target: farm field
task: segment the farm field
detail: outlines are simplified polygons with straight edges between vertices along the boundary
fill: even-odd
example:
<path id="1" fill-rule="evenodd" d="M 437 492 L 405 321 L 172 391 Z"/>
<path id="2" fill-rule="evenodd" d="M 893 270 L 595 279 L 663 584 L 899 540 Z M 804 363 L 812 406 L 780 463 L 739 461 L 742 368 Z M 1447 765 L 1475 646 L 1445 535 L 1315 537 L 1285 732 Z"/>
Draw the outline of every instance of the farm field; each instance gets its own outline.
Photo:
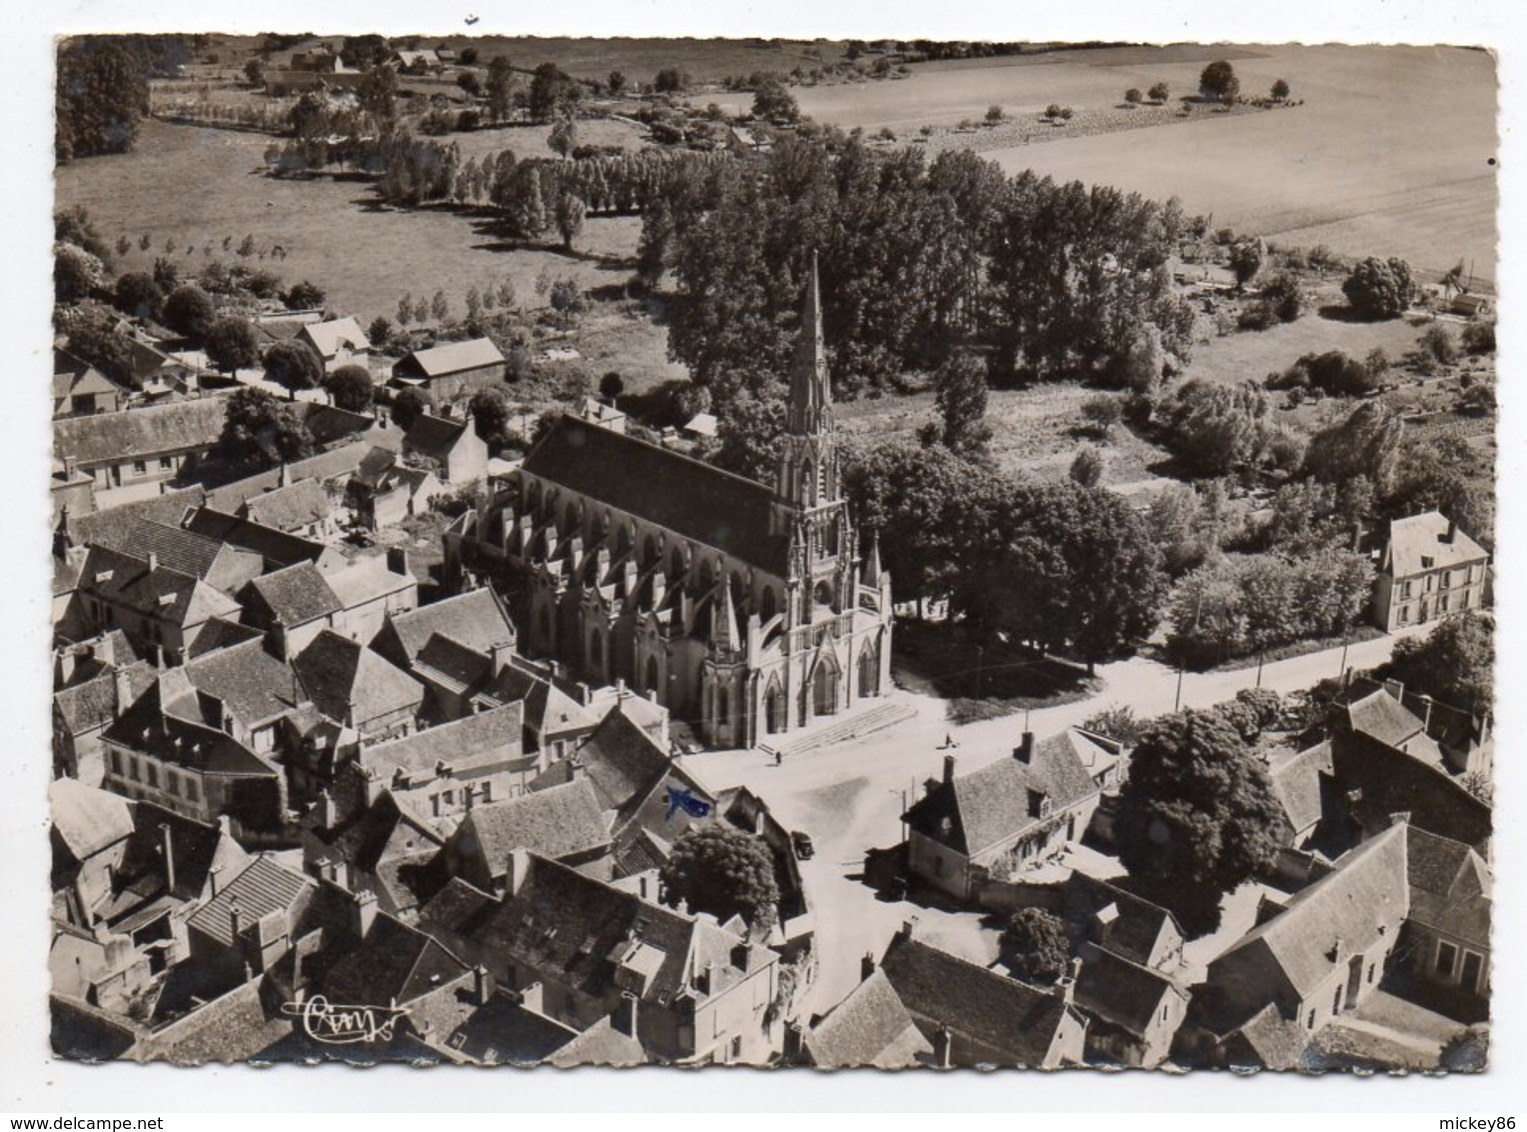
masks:
<path id="1" fill-rule="evenodd" d="M 1069 127 L 994 149 L 989 131 L 935 137 L 937 142 L 980 149 L 1010 173 L 1027 168 L 1062 179 L 1114 185 L 1163 199 L 1176 194 L 1192 212 L 1212 214 L 1215 223 L 1294 245 L 1325 244 L 1343 255 L 1397 255 L 1430 272 L 1442 272 L 1462 258 L 1473 263 L 1479 281 L 1493 281 L 1495 234 L 1495 64 L 1486 52 L 1461 49 L 1274 46 L 1254 49 L 1120 48 L 913 65 L 911 79 L 793 88 L 803 113 L 842 127 L 891 128 L 904 137 L 924 124 L 944 129 L 1000 104 L 1011 117 L 1037 116 L 1051 103 L 1071 106 L 1077 115 Z M 1195 90 L 1199 72 L 1209 57 L 1230 57 L 1247 95 L 1265 93 L 1277 78 L 1287 79 L 1302 106 L 1273 112 L 1224 115 L 1197 108 L 1187 120 L 1153 111 L 1159 126 L 1128 129 L 1129 113 L 1117 109 L 1125 89 L 1167 81 L 1174 97 Z M 721 94 L 713 99 L 729 110 L 747 109 L 751 96 Z"/>
<path id="2" fill-rule="evenodd" d="M 1495 279 L 1495 65 L 1489 54 L 1459 48 L 1278 47 L 1235 63 L 1244 91 L 1266 90 L 1276 78 L 1285 78 L 1305 105 L 1290 111 L 1228 117 L 1210 115 L 1171 127 L 1071 139 L 986 154 L 1011 172 L 1025 168 L 1062 178 L 1117 185 L 1160 198 L 1177 195 L 1190 211 L 1212 213 L 1214 222 L 1297 246 L 1324 244 L 1345 255 L 1398 255 L 1429 274 L 1443 272 L 1462 257 L 1481 282 Z M 1141 74 L 1159 74 L 1179 90 L 1192 81 L 1193 67 L 1140 67 Z M 1125 68 L 1095 68 L 1100 76 L 1125 74 Z"/>
<path id="3" fill-rule="evenodd" d="M 1060 383 L 1023 390 L 994 390 L 990 393 L 985 421 L 993 429 L 990 450 L 998 468 L 1040 480 L 1065 479 L 1077 451 L 1084 445 L 1095 444 L 1104 452 L 1106 464 L 1103 482 L 1110 485 L 1135 484 L 1154 478 L 1148 466 L 1168 459 L 1168 454 L 1121 426 L 1115 429 L 1110 440 L 1102 443 L 1079 431 L 1080 405 L 1100 392 L 1076 383 Z M 887 397 L 839 403 L 834 412 L 844 432 L 863 436 L 914 435 L 922 425 L 936 419 L 932 393 Z"/>
<path id="4" fill-rule="evenodd" d="M 75 162 L 57 170 L 56 189 L 58 206 L 84 205 L 109 243 L 126 234 L 134 246 L 118 265 L 121 270 L 147 270 L 172 236 L 177 246 L 171 257 L 191 277 L 213 258 L 234 259 L 220 250 L 223 237 L 232 236 L 235 245 L 249 233 L 262 251 L 280 245 L 286 258 L 261 262 L 289 283 L 308 278 L 326 288 L 331 306 L 368 322 L 379 314 L 392 319 L 403 292 L 428 296 L 443 289 L 455 314 L 464 312 L 466 291 L 511 280 L 523 309 L 542 305 L 534 286 L 543 270 L 593 289 L 627 283 L 641 223 L 635 217 L 589 218 L 571 256 L 556 247 L 524 247 L 503 241 L 483 219 L 431 208 L 402 213 L 379 206 L 366 183 L 328 180 L 284 181 L 263 176 L 262 155 L 271 138 L 260 134 L 171 125 L 145 121 L 134 153 Z M 666 332 L 649 320 L 605 319 L 617 334 L 621 369 L 633 390 L 684 373 L 666 359 Z M 456 136 L 481 142 L 481 152 L 512 147 L 522 154 L 544 146 L 544 131 L 514 129 Z M 614 344 L 576 343 L 581 351 L 607 358 L 616 352 Z M 141 252 L 136 242 L 144 232 L 151 236 L 151 249 Z M 602 321 L 591 316 L 585 333 Z M 212 257 L 201 251 L 210 242 Z"/>
<path id="5" fill-rule="evenodd" d="M 677 66 L 697 82 L 714 82 L 731 75 L 745 75 L 757 71 L 788 72 L 798 66 L 809 68 L 841 59 L 844 45 L 840 42 L 775 41 L 758 39 L 618 38 L 420 36 L 420 47 L 444 44 L 458 51 L 469 46 L 477 48 L 480 66 L 499 54 L 507 56 L 516 70 L 527 72 L 548 61 L 576 78 L 605 80 L 612 70 L 622 71 L 631 83 L 650 83 L 660 69 Z"/>

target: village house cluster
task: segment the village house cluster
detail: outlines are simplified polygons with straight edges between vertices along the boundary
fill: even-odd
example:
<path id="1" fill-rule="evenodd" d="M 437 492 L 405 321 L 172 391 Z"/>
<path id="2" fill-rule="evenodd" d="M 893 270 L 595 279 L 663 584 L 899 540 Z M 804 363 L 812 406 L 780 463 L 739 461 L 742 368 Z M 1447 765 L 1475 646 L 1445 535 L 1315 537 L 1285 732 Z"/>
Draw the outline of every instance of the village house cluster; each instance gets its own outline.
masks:
<path id="1" fill-rule="evenodd" d="M 55 1047 L 67 1057 L 227 1061 L 341 1056 L 473 1064 L 725 1064 L 1057 1067 L 1083 1064 L 1306 1068 L 1343 1063 L 1323 1034 L 1381 996 L 1402 1034 L 1411 1014 L 1475 1023 L 1488 1017 L 1491 810 L 1458 780 L 1490 766 L 1489 719 L 1386 684 L 1348 680 L 1325 715 L 1264 755 L 1283 822 L 1275 872 L 1259 882 L 1253 907 L 1205 962 L 1172 912 L 1134 893 L 1110 851 L 1131 744 L 1088 728 L 1015 732 L 1006 748 L 930 754 L 919 796 L 905 798 L 903 859 L 891 895 L 908 913 L 860 955 L 827 950 L 852 912 L 816 898 L 810 832 L 781 822 L 764 786 L 708 784 L 705 749 L 765 748 L 777 763 L 870 733 L 890 744 L 911 713 L 892 682 L 894 568 L 845 502 L 815 274 L 806 291 L 775 478 L 755 483 L 633 434 L 612 405 L 594 401 L 555 420 L 521 463 L 494 461 L 468 419 L 424 412 L 402 429 L 382 406 L 357 414 L 314 399 L 291 402 L 319 450 L 244 479 L 206 485 L 196 476 L 224 429 L 225 402 L 153 327 L 125 324 L 142 381 L 129 392 L 60 347 L 54 357 L 52 1004 Z M 1485 605 L 1486 553 L 1444 515 L 1395 520 L 1382 553 L 1373 617 L 1386 632 Z M 768 914 L 721 916 L 673 897 L 670 866 L 697 834 L 720 827 L 752 839 L 773 871 Z M 1064 925 L 1064 969 L 1034 983 L 945 945 L 941 917 L 1013 913 L 1038 908 Z M 483 339 L 414 352 L 390 368 L 395 387 L 426 387 L 436 405 L 504 381 L 505 358 Z M 352 319 L 292 318 L 269 329 L 310 345 L 328 370 L 367 359 L 366 337 Z M 484 487 L 428 547 L 395 533 L 472 484 Z M 371 1013 L 377 1028 L 364 1045 L 334 1046 L 315 1001 Z M 291 89 L 346 73 L 320 51 L 266 77 Z M 824 1001 L 825 972 L 858 966 L 858 980 Z"/>

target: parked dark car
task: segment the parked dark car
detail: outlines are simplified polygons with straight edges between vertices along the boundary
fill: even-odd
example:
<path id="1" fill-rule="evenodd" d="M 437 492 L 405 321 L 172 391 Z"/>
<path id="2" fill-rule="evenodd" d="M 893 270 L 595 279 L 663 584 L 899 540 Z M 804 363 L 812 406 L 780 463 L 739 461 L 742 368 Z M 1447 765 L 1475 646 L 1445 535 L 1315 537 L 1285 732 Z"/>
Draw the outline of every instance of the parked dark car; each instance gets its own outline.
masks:
<path id="1" fill-rule="evenodd" d="M 793 831 L 790 836 L 793 850 L 798 859 L 809 860 L 814 856 L 814 846 L 810 836 L 801 831 Z"/>

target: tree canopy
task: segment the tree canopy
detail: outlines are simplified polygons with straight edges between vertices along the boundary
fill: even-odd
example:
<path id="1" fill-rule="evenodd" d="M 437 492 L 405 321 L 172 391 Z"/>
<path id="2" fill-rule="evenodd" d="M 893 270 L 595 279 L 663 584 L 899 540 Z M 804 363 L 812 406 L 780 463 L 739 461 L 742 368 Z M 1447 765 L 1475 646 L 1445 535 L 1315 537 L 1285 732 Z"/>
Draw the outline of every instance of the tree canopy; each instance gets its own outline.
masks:
<path id="1" fill-rule="evenodd" d="M 1218 925 L 1220 898 L 1242 883 L 1268 872 L 1275 860 L 1281 811 L 1265 769 L 1250 753 L 1239 735 L 1218 713 L 1187 711 L 1164 717 L 1149 726 L 1132 752 L 1130 773 L 1121 790 L 1115 830 L 1120 858 L 1142 894 L 1175 912 L 1189 935 L 1203 934 Z"/>
<path id="2" fill-rule="evenodd" d="M 141 36 L 87 36 L 69 40 L 59 48 L 55 93 L 55 150 L 59 161 L 70 161 L 73 157 L 126 152 L 133 147 L 141 118 L 148 112 L 150 65 Z"/>
<path id="3" fill-rule="evenodd" d="M 1037 907 L 1026 907 L 1017 911 L 1004 929 L 1001 940 L 1010 971 L 1024 982 L 1039 985 L 1050 985 L 1066 973 L 1069 962 L 1069 940 L 1064 923 L 1053 913 Z"/>
<path id="4" fill-rule="evenodd" d="M 328 378 L 325 384 L 337 407 L 352 412 L 364 412 L 370 410 L 374 397 L 374 386 L 369 372 L 363 365 L 349 364 L 337 368 Z"/>
<path id="5" fill-rule="evenodd" d="M 279 401 L 264 390 L 243 386 L 230 394 L 225 402 L 225 421 L 217 447 L 218 455 L 234 467 L 245 470 L 257 470 L 305 458 L 313 454 L 314 444 L 296 405 Z"/>
<path id="6" fill-rule="evenodd" d="M 685 899 L 692 910 L 709 912 L 723 922 L 739 914 L 753 927 L 769 926 L 776 919 L 779 894 L 771 850 L 762 839 L 727 825 L 718 823 L 692 828 L 677 839 L 661 873 L 666 899 L 671 905 Z"/>
<path id="7" fill-rule="evenodd" d="M 394 422 L 406 432 L 420 415 L 428 412 L 432 406 L 426 395 L 414 388 L 403 389 L 393 398 L 391 416 Z"/>
<path id="8" fill-rule="evenodd" d="M 163 319 L 167 326 L 193 340 L 199 341 L 206 335 L 216 315 L 211 296 L 195 284 L 181 284 L 170 291 L 163 308 Z"/>
<path id="9" fill-rule="evenodd" d="M 1410 267 L 1405 261 L 1395 258 L 1385 260 L 1369 257 L 1356 265 L 1343 285 L 1343 292 L 1357 317 L 1367 320 L 1381 320 L 1397 317 L 1407 309 L 1414 293 L 1414 285 Z"/>
<path id="10" fill-rule="evenodd" d="M 1200 75 L 1199 86 L 1200 93 L 1203 97 L 1215 100 L 1231 101 L 1239 94 L 1240 84 L 1231 62 L 1222 60 L 1211 63 L 1204 68 Z"/>
<path id="11" fill-rule="evenodd" d="M 248 319 L 231 315 L 216 318 L 207 329 L 203 344 L 208 359 L 221 370 L 231 371 L 252 366 L 259 360 L 258 339 L 253 325 Z"/>
<path id="12" fill-rule="evenodd" d="M 1487 614 L 1470 612 L 1444 620 L 1428 636 L 1403 638 L 1395 643 L 1388 675 L 1405 684 L 1407 691 L 1430 695 L 1439 702 L 1465 711 L 1488 712 L 1492 710 L 1495 655 L 1494 644 L 1494 618 Z"/>
<path id="13" fill-rule="evenodd" d="M 301 342 L 292 339 L 276 343 L 267 350 L 263 359 L 265 377 L 293 391 L 318 387 L 324 378 L 322 361 L 313 349 Z"/>

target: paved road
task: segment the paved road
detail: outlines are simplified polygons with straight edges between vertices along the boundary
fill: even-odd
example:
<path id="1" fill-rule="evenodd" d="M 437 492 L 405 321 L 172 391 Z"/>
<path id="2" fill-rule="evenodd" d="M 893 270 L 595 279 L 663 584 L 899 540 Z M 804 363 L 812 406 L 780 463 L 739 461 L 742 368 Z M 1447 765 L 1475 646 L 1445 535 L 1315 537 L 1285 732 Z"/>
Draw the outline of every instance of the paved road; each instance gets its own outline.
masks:
<path id="1" fill-rule="evenodd" d="M 802 867 L 807 891 L 816 916 L 820 973 L 807 1001 L 807 1011 L 823 1011 L 841 999 L 858 981 L 861 957 L 868 951 L 878 956 L 904 918 L 918 916 L 918 934 L 972 960 L 990 962 L 996 954 L 996 932 L 975 913 L 943 911 L 880 898 L 860 879 L 867 850 L 891 847 L 903 839 L 899 816 L 921 791 L 921 782 L 941 773 L 945 737 L 952 735 L 961 774 L 1009 754 L 1024 727 L 1022 715 L 953 726 L 946 719 L 944 699 L 900 690 L 899 695 L 916 713 L 906 722 L 862 738 L 789 757 L 781 767 L 759 751 L 722 751 L 686 757 L 687 764 L 713 789 L 744 783 L 764 798 L 784 824 L 811 833 L 817 854 Z M 1030 712 L 1029 726 L 1041 740 L 1108 707 L 1128 705 L 1141 719 L 1172 711 L 1178 695 L 1178 672 L 1151 660 L 1135 658 L 1099 667 L 1104 689 L 1086 700 Z M 1336 648 L 1264 665 L 1261 685 L 1285 693 L 1304 689 L 1341 672 L 1343 649 Z M 1238 690 L 1256 685 L 1256 668 L 1182 676 L 1181 706 L 1204 708 L 1231 698 Z M 1345 658 L 1348 667 L 1371 668 L 1388 660 L 1395 638 L 1383 637 L 1350 645 Z M 1196 954 L 1199 965 L 1213 956 Z"/>

